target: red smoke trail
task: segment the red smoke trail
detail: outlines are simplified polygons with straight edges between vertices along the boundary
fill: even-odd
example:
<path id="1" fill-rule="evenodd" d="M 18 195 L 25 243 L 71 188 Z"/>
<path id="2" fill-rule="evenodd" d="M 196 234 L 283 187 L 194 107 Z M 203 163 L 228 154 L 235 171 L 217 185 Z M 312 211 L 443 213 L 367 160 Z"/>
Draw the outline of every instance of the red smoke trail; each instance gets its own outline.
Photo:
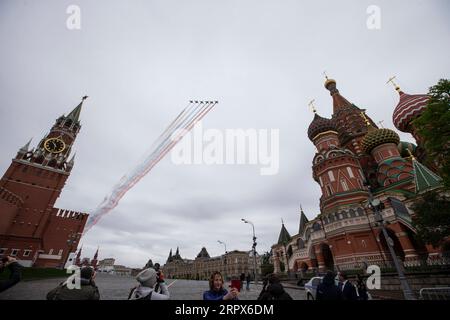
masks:
<path id="1" fill-rule="evenodd" d="M 85 233 L 100 220 L 100 218 L 116 207 L 122 197 L 161 160 L 192 128 L 199 121 L 217 104 L 217 101 L 213 102 L 208 101 L 205 105 L 198 110 L 198 106 L 203 104 L 203 101 L 198 105 L 194 107 L 194 111 L 186 111 L 190 108 L 193 101 L 185 108 L 159 137 L 153 145 L 157 145 L 156 149 L 147 157 L 145 161 L 131 172 L 134 172 L 128 180 L 124 176 L 118 184 L 113 189 L 110 196 L 104 199 L 104 200 L 91 215 L 88 221 L 85 229 Z M 171 142 L 167 146 L 166 144 L 169 138 Z M 174 137 L 174 133 L 179 133 Z M 193 113 L 194 117 L 190 118 Z M 194 105 L 198 103 L 196 100 Z M 187 119 L 187 123 L 183 125 Z M 141 165 L 145 165 L 143 169 Z M 147 163 L 148 159 L 151 162 Z"/>

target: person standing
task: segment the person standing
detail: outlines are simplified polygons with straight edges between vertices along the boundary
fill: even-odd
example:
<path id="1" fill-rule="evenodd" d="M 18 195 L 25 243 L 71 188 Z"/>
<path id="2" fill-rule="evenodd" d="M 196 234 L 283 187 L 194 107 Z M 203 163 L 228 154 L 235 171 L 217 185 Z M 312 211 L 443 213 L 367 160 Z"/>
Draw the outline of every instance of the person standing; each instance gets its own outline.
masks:
<path id="1" fill-rule="evenodd" d="M 246 277 L 246 290 L 250 290 L 250 288 L 251 276 L 249 272 Z"/>
<path id="2" fill-rule="evenodd" d="M 78 289 L 77 287 L 71 288 L 67 286 L 68 280 L 64 281 L 54 289 L 50 291 L 47 295 L 47 300 L 100 300 L 100 296 L 98 288 L 94 281 L 96 274 L 95 270 L 91 266 L 86 266 L 81 268 L 80 273 L 80 286 Z M 72 281 L 74 279 L 68 278 Z"/>
<path id="3" fill-rule="evenodd" d="M 368 300 L 367 286 L 366 285 L 363 279 L 360 274 L 357 274 L 357 290 L 358 300 Z"/>
<path id="4" fill-rule="evenodd" d="M 209 282 L 209 290 L 203 293 L 203 300 L 238 300 L 239 292 L 237 288 L 231 288 L 230 292 L 223 288 L 224 281 L 222 275 L 218 270 L 211 275 Z"/>
<path id="5" fill-rule="evenodd" d="M 293 300 L 291 296 L 284 290 L 284 288 L 280 282 L 279 278 L 276 275 L 272 274 L 268 276 L 266 285 L 264 285 L 263 289 L 260 294 L 257 300 L 265 301 L 270 300 Z"/>
<path id="6" fill-rule="evenodd" d="M 342 271 L 338 273 L 339 281 L 339 288 L 341 291 L 342 300 L 350 300 L 352 301 L 357 300 L 357 294 L 355 286 L 348 280 L 348 277 L 346 273 Z"/>
<path id="7" fill-rule="evenodd" d="M 2 292 L 12 287 L 18 283 L 21 279 L 21 273 L 22 267 L 17 261 L 14 257 L 8 256 L 6 256 L 2 258 L 0 265 L 0 272 L 3 272 L 7 267 L 10 271 L 10 275 L 8 279 L 0 281 L 0 292 Z"/>
<path id="8" fill-rule="evenodd" d="M 147 268 L 140 272 L 136 277 L 136 279 L 140 284 L 136 287 L 132 288 L 128 297 L 128 300 L 169 300 L 170 296 L 167 286 L 161 272 L 159 276 L 156 270 L 152 268 Z M 161 291 L 156 293 L 155 289 L 157 285 Z"/>
<path id="9" fill-rule="evenodd" d="M 318 286 L 316 290 L 316 300 L 323 301 L 336 300 L 340 300 L 341 298 L 341 293 L 335 283 L 335 275 L 332 271 L 328 271 Z"/>
<path id="10" fill-rule="evenodd" d="M 239 290 L 240 289 L 244 287 L 244 282 L 246 278 L 245 273 L 241 273 L 240 278 L 240 286 Z"/>

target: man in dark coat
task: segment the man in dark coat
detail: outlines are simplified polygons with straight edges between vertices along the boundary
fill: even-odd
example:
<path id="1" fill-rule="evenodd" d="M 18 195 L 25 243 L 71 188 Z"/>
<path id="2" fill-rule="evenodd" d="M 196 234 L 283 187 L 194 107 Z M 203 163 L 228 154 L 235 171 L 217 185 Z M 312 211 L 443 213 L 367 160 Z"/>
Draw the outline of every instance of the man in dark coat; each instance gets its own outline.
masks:
<path id="1" fill-rule="evenodd" d="M 273 274 L 263 281 L 266 281 L 260 294 L 257 300 L 265 301 L 270 300 L 293 300 L 293 299 L 284 289 L 284 288 L 280 282 L 279 278 L 275 275 Z"/>
<path id="2" fill-rule="evenodd" d="M 335 283 L 335 275 L 332 271 L 328 271 L 324 277 L 323 276 L 322 282 L 318 285 L 316 293 L 316 300 L 340 300 L 341 298 L 341 293 Z"/>
<path id="3" fill-rule="evenodd" d="M 0 281 L 0 292 L 2 292 L 10 288 L 18 283 L 21 279 L 21 273 L 22 267 L 17 261 L 15 258 L 8 256 L 2 258 L 0 265 L 0 272 L 3 272 L 7 267 L 10 271 L 10 275 L 8 279 Z"/>
<path id="4" fill-rule="evenodd" d="M 70 289 L 67 285 L 67 281 L 63 282 L 59 286 L 52 290 L 47 294 L 47 300 L 99 300 L 100 296 L 99 291 L 94 281 L 95 276 L 95 272 L 93 268 L 89 267 L 82 267 L 80 273 L 81 278 L 80 280 L 81 288 L 74 288 Z"/>
<path id="5" fill-rule="evenodd" d="M 339 279 L 339 288 L 342 293 L 342 299 L 345 300 L 353 300 L 351 301 L 357 300 L 358 297 L 357 294 L 355 286 L 349 281 L 346 273 L 342 271 L 338 273 Z"/>

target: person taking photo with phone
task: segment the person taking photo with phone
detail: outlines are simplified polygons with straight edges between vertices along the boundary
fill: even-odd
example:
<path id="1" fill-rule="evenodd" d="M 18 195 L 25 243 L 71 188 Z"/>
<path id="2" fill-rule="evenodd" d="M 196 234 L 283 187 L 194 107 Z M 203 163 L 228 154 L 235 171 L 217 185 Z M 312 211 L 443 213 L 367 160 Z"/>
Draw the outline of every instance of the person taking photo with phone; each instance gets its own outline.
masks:
<path id="1" fill-rule="evenodd" d="M 210 278 L 209 283 L 210 290 L 204 292 L 203 296 L 203 300 L 238 300 L 239 291 L 238 288 L 232 287 L 229 292 L 223 288 L 224 281 L 222 275 L 218 270 L 212 274 Z"/>

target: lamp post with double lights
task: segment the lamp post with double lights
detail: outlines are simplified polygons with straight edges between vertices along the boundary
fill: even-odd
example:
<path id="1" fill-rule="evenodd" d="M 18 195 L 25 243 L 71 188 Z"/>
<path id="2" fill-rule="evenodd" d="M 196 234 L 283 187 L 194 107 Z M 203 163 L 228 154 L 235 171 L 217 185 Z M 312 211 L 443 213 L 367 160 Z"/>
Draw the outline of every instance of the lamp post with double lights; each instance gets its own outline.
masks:
<path id="1" fill-rule="evenodd" d="M 380 226 L 388 247 L 395 266 L 396 270 L 398 274 L 400 283 L 406 300 L 416 300 L 416 299 L 406 279 L 406 278 L 394 249 L 394 243 L 391 237 L 389 236 L 385 226 L 385 222 L 382 216 L 382 211 L 384 208 L 384 204 L 378 199 L 374 199 L 373 196 L 370 185 L 368 186 L 369 200 L 369 207 L 373 210 L 375 222 Z"/>
<path id="2" fill-rule="evenodd" d="M 259 284 L 258 283 L 257 267 L 256 258 L 256 244 L 257 246 L 256 240 L 254 224 L 250 221 L 242 218 L 241 220 L 245 223 L 249 224 L 252 226 L 253 232 L 253 243 L 252 248 L 253 252 L 254 268 L 254 273 L 255 285 Z"/>

